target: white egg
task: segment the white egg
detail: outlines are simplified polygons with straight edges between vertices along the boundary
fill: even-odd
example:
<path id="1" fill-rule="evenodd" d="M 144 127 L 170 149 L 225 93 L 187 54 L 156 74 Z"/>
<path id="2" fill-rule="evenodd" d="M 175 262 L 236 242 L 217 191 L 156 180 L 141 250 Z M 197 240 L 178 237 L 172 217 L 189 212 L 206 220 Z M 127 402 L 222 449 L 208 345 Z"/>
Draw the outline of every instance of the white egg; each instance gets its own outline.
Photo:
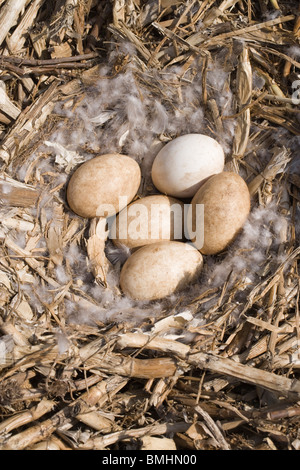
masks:
<path id="1" fill-rule="evenodd" d="M 176 138 L 165 145 L 159 152 L 154 160 L 152 168 L 152 180 L 154 185 L 161 193 L 178 198 L 188 198 L 193 197 L 204 181 L 209 177 L 223 171 L 225 160 L 223 148 L 216 140 L 208 136 L 201 134 L 188 134 Z"/>

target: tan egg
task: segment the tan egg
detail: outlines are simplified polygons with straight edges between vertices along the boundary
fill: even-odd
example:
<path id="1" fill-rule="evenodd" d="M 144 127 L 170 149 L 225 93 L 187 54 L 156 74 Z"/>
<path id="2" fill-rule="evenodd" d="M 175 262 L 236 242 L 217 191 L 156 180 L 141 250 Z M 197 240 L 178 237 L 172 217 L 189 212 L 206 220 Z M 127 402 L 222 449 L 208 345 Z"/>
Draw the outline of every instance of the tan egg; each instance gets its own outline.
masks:
<path id="1" fill-rule="evenodd" d="M 201 253 L 190 244 L 174 241 L 165 241 L 145 246 L 134 252 L 126 261 L 121 271 L 120 280 L 120 287 L 125 294 L 132 299 L 145 301 L 156 300 L 163 298 L 181 290 L 196 280 L 201 271 L 203 263 L 203 259 Z"/>
<path id="2" fill-rule="evenodd" d="M 222 172 L 224 168 L 224 152 L 220 144 L 214 139 L 206 135 L 200 134 L 187 134 L 178 137 L 166 144 L 158 153 L 154 160 L 152 168 L 152 181 L 156 188 L 162 193 L 179 198 L 189 198 L 193 197 L 203 182 L 212 175 Z"/>
<path id="3" fill-rule="evenodd" d="M 184 204 L 177 199 L 162 195 L 150 195 L 133 202 L 119 213 L 113 222 L 110 232 L 110 237 L 116 246 L 122 244 L 132 249 L 161 241 L 178 240 L 182 240 L 184 236 Z"/>
<path id="4" fill-rule="evenodd" d="M 129 204 L 137 193 L 141 180 L 141 172 L 138 163 L 131 157 L 115 153 L 98 156 L 84 163 L 75 171 L 70 180 L 67 189 L 67 198 L 70 208 L 77 214 L 85 218 L 100 217 L 108 217 L 117 213 Z"/>
<path id="5" fill-rule="evenodd" d="M 190 234 L 190 238 L 203 255 L 212 255 L 221 252 L 235 239 L 245 223 L 250 211 L 250 194 L 246 183 L 238 174 L 231 172 L 223 172 L 209 178 L 201 188 L 197 192 L 192 200 L 188 215 L 189 221 L 192 222 Z M 204 217 L 198 216 L 196 210 L 202 207 L 204 208 Z"/>

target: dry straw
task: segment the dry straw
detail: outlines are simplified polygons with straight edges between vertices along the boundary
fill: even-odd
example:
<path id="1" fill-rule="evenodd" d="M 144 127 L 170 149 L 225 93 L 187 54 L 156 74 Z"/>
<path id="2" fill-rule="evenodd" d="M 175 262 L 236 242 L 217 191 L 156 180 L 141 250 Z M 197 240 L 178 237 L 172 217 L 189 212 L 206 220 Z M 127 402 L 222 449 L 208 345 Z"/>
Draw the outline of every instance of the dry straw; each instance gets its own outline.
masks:
<path id="1" fill-rule="evenodd" d="M 211 0 L 176 1 L 168 0 L 103 1 L 83 0 L 62 0 L 53 2 L 0 0 L 0 161 L 1 241 L 0 274 L 0 450 L 133 449 L 154 445 L 158 436 L 166 449 L 299 449 L 300 382 L 299 265 L 299 106 L 292 96 L 299 76 L 299 13 L 293 1 Z M 141 125 L 145 103 L 154 103 L 162 126 L 151 145 L 167 142 L 178 134 L 175 124 L 200 127 L 222 141 L 227 153 L 226 169 L 240 173 L 247 182 L 252 198 L 253 214 L 246 229 L 253 232 L 250 247 L 241 240 L 207 264 L 201 288 L 194 287 L 160 304 L 134 305 L 122 300 L 116 278 L 107 278 L 98 295 L 84 284 L 94 285 L 90 261 L 100 254 L 95 235 L 96 219 L 91 224 L 68 211 L 64 190 L 69 174 L 77 164 L 73 155 L 101 153 L 109 144 L 95 133 L 118 129 L 119 135 L 110 134 L 110 144 L 143 152 L 137 144 L 143 134 L 122 110 L 125 99 L 105 113 L 74 151 L 55 161 L 52 146 L 42 145 L 56 135 L 74 135 L 74 128 L 83 137 L 89 123 L 80 118 L 87 97 L 112 83 L 125 88 L 127 78 L 137 91 L 133 109 L 141 111 Z M 141 158 L 145 194 L 149 187 L 149 165 Z M 189 121 L 182 113 L 186 105 L 196 121 Z M 223 265 L 222 282 L 216 282 Z M 82 322 L 82 310 L 90 321 Z M 86 280 L 80 275 L 82 270 L 88 273 Z M 116 90 L 111 88 L 111 103 Z"/>

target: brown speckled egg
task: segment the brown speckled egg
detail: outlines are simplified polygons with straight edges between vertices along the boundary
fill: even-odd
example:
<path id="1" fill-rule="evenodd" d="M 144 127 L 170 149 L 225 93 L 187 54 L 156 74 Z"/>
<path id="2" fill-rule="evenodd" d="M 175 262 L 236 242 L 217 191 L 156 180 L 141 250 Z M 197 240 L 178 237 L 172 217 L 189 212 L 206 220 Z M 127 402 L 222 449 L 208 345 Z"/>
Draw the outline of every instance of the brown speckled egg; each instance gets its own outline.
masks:
<path id="1" fill-rule="evenodd" d="M 192 200 L 191 206 L 189 211 L 192 211 L 192 231 L 199 236 L 194 237 L 190 237 L 195 244 L 202 254 L 209 255 L 217 254 L 225 249 L 236 237 L 245 223 L 250 211 L 250 194 L 246 183 L 241 176 L 232 172 L 222 172 L 209 178 L 197 192 Z M 204 204 L 204 219 L 197 227 L 196 218 L 196 204 Z M 201 240 L 199 233 L 203 229 L 204 241 L 203 246 L 197 246 L 197 239 Z M 203 225 L 199 225 L 203 222 Z"/>
<path id="2" fill-rule="evenodd" d="M 166 241 L 144 246 L 134 252 L 126 261 L 122 269 L 120 277 L 120 286 L 123 292 L 129 297 L 136 300 L 142 300 L 147 301 L 160 299 L 179 291 L 186 287 L 191 283 L 195 282 L 202 269 L 203 261 L 201 253 L 195 248 L 189 244 L 173 241 Z"/>
<path id="3" fill-rule="evenodd" d="M 67 189 L 67 200 L 70 207 L 75 213 L 85 218 L 100 217 L 104 216 L 108 217 L 117 213 L 132 201 L 138 190 L 141 180 L 141 172 L 138 163 L 131 157 L 115 153 L 113 154 L 107 154 L 98 156 L 84 163 L 76 169 L 69 182 Z"/>

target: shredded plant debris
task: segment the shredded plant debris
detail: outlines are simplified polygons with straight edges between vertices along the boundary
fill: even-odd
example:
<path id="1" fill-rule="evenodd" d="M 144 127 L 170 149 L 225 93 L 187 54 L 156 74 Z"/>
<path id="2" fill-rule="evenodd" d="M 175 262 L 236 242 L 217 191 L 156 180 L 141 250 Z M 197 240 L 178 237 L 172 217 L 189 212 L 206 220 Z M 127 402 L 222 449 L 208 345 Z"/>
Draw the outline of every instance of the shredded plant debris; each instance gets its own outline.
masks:
<path id="1" fill-rule="evenodd" d="M 297 2 L 285 0 L 0 0 L 0 214 L 0 450 L 19 450 L 296 450 L 300 450 L 300 319 L 299 315 L 300 197 L 300 10 Z M 251 212 L 240 235 L 222 254 L 204 257 L 204 266 L 198 281 L 181 292 L 158 301 L 140 302 L 127 298 L 119 288 L 120 269 L 131 252 L 107 240 L 105 251 L 109 265 L 106 283 L 96 281 L 91 265 L 98 247 L 90 240 L 95 234 L 95 221 L 81 218 L 69 209 L 66 197 L 67 182 L 78 165 L 98 155 L 115 152 L 131 156 L 139 163 L 143 177 L 137 198 L 157 193 L 150 177 L 153 160 L 160 149 L 171 139 L 189 133 L 202 133 L 217 139 L 226 154 L 225 170 L 238 173 L 246 181 L 251 195 Z"/>

